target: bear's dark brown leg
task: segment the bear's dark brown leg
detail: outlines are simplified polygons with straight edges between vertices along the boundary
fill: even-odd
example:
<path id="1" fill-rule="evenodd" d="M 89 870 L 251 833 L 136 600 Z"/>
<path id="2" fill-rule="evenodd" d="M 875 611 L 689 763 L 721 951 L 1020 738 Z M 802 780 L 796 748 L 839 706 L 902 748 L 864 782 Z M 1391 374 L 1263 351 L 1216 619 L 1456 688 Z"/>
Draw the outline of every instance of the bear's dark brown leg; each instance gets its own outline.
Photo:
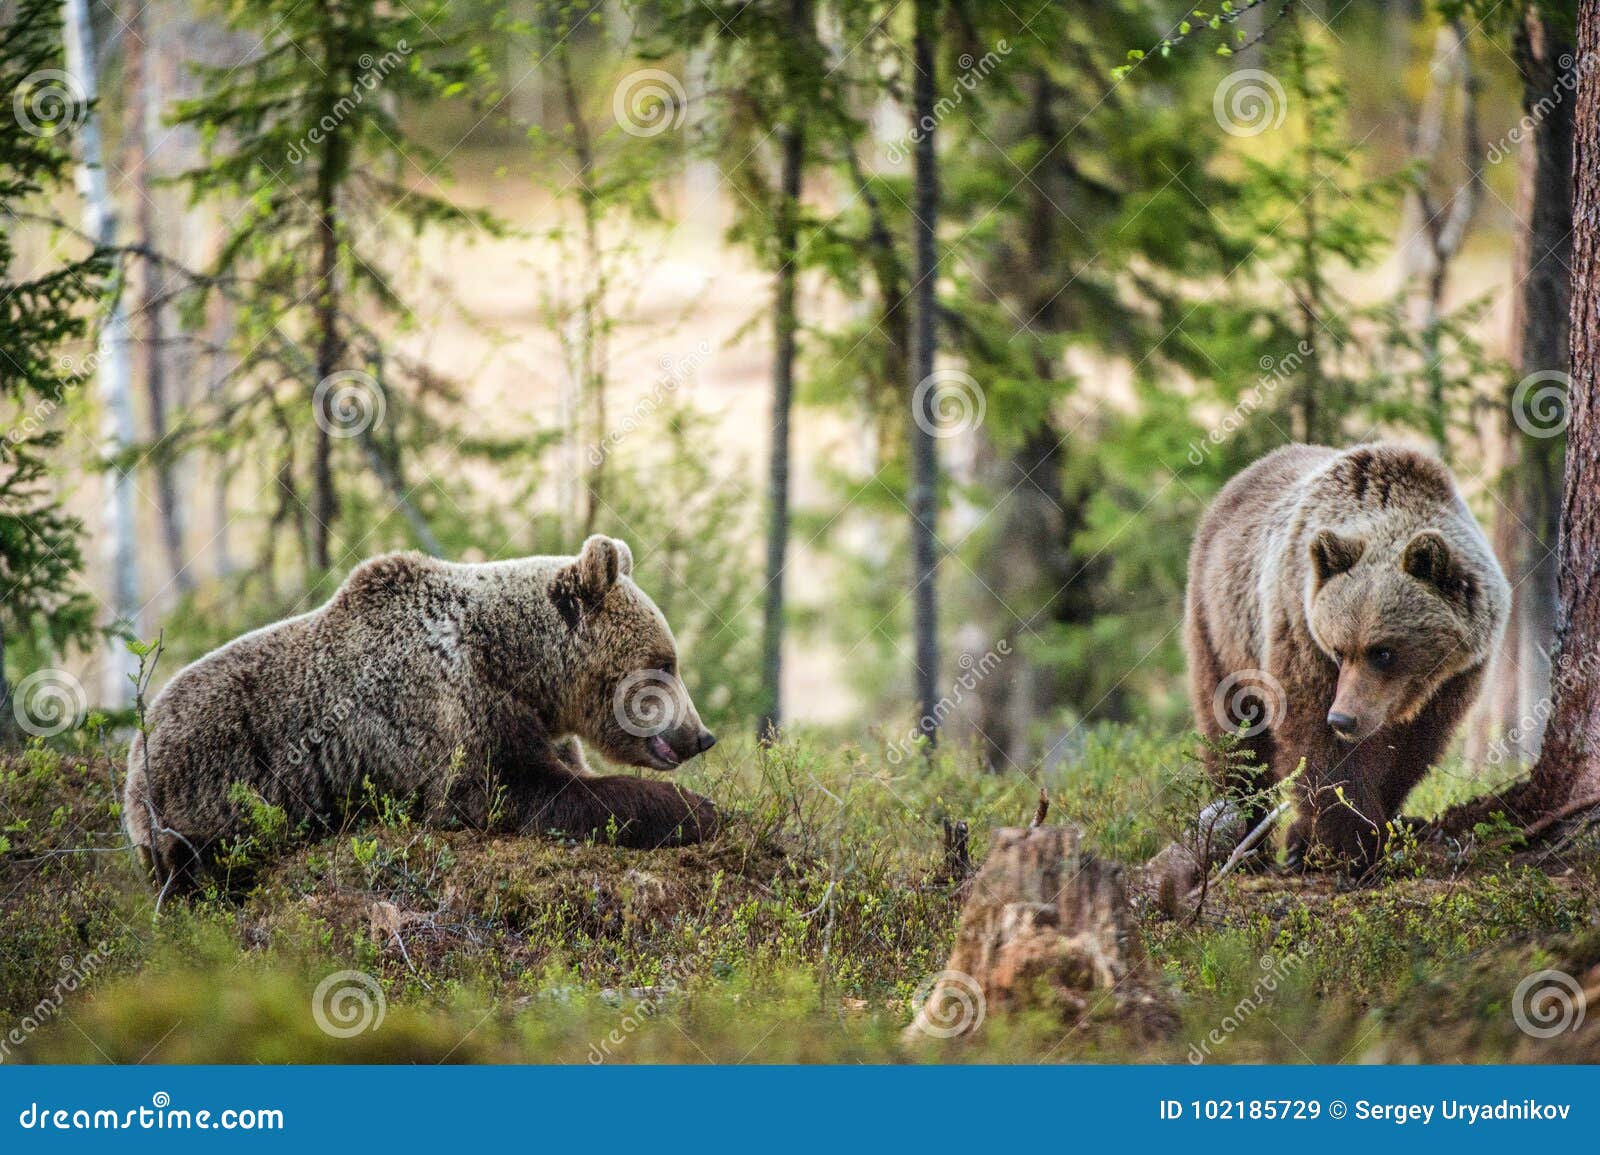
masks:
<path id="1" fill-rule="evenodd" d="M 1299 815 L 1289 834 L 1288 861 L 1297 868 L 1337 867 L 1361 874 L 1376 862 L 1387 817 L 1377 785 L 1392 754 L 1378 737 L 1354 746 L 1339 744 L 1331 737 L 1305 748 L 1306 768 L 1299 781 L 1298 800 Z"/>
<path id="2" fill-rule="evenodd" d="M 593 776 L 571 775 L 565 783 L 526 799 L 523 810 L 524 829 L 531 833 L 555 832 L 576 837 L 593 837 L 627 847 L 645 849 L 692 844 L 714 836 L 721 821 L 712 801 L 667 782 L 623 776 Z"/>

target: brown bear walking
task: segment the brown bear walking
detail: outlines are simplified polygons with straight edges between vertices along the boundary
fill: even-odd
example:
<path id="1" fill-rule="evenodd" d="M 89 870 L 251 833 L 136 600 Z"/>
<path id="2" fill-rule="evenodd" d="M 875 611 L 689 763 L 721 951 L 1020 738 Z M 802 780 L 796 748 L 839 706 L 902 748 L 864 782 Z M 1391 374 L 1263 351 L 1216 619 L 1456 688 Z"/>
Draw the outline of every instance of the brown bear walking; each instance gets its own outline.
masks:
<path id="1" fill-rule="evenodd" d="M 1314 847 L 1360 868 L 1375 861 L 1386 825 L 1442 750 L 1476 694 L 1507 617 L 1510 591 L 1489 545 L 1442 463 L 1424 451 L 1393 444 L 1368 444 L 1343 451 L 1290 444 L 1261 459 L 1230 481 L 1202 519 L 1190 556 L 1185 613 L 1191 699 L 1198 729 L 1210 739 L 1242 731 L 1247 767 L 1212 765 L 1213 773 L 1235 795 L 1252 793 L 1287 777 L 1304 761 L 1289 848 L 1290 862 L 1299 864 Z M 1257 806 L 1245 830 L 1261 817 Z"/>
<path id="2" fill-rule="evenodd" d="M 336 828 L 346 808 L 366 791 L 418 800 L 430 821 L 481 826 L 497 815 L 529 832 L 614 835 L 621 845 L 644 848 L 693 842 L 713 833 L 719 819 L 710 801 L 664 782 L 590 774 L 576 738 L 624 764 L 668 771 L 714 744 L 678 675 L 676 644 L 662 613 L 632 579 L 633 557 L 623 542 L 595 535 L 577 557 L 539 557 L 485 564 L 454 564 L 415 554 L 384 555 L 358 566 L 324 607 L 242 636 L 181 670 L 149 707 L 147 734 L 132 744 L 123 813 L 129 837 L 163 884 L 192 881 L 225 840 L 242 834 L 247 804 L 258 797 L 319 831 Z"/>

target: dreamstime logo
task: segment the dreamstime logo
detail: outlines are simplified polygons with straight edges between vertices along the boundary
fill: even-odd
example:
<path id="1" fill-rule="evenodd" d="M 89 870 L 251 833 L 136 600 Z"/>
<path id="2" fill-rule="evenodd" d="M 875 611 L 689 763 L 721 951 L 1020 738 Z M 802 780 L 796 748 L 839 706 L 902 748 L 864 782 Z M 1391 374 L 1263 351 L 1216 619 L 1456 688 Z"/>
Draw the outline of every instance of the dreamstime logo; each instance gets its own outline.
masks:
<path id="1" fill-rule="evenodd" d="M 312 1016 L 318 1027 L 327 1035 L 337 1038 L 349 1038 L 381 1027 L 387 1011 L 387 1001 L 378 980 L 365 972 L 345 970 L 329 974 L 317 985 L 311 1000 Z"/>
<path id="2" fill-rule="evenodd" d="M 1215 688 L 1212 705 L 1214 717 L 1225 731 L 1244 737 L 1253 737 L 1277 725 L 1285 715 L 1287 707 L 1286 694 L 1281 684 L 1268 672 L 1256 668 L 1229 673 Z"/>
<path id="3" fill-rule="evenodd" d="M 641 69 L 631 73 L 620 81 L 613 95 L 613 115 L 620 127 L 629 135 L 647 138 L 681 126 L 687 115 L 687 94 L 681 82 L 670 73 L 659 69 Z"/>
<path id="4" fill-rule="evenodd" d="M 1586 1012 L 1586 996 L 1578 981 L 1563 971 L 1547 969 L 1532 973 L 1521 980 L 1512 994 L 1512 1013 L 1517 1026 L 1525 1034 L 1536 1039 L 1548 1039 L 1569 1031 L 1575 1031 L 1582 1025 Z"/>
<path id="5" fill-rule="evenodd" d="M 15 1049 L 22 1047 L 33 1034 L 60 1014 L 68 996 L 87 984 L 100 970 L 110 956 L 111 944 L 103 940 L 80 959 L 67 954 L 58 960 L 59 976 L 53 987 L 0 1039 L 0 1064 L 9 1059 Z"/>
<path id="6" fill-rule="evenodd" d="M 86 691 L 80 682 L 68 672 L 52 667 L 35 671 L 22 679 L 13 690 L 13 713 L 22 730 L 35 737 L 48 738 L 58 735 L 73 727 L 86 712 L 88 704 Z"/>
<path id="7" fill-rule="evenodd" d="M 986 1001 L 981 987 L 973 977 L 961 971 L 944 970 L 924 981 L 913 994 L 912 1003 L 915 1013 L 912 1026 L 915 1030 L 935 1038 L 952 1038 L 978 1029 L 983 1023 L 986 1012 Z"/>
<path id="8" fill-rule="evenodd" d="M 290 145 L 285 154 L 287 161 L 296 165 L 315 153 L 316 148 L 331 136 L 365 101 L 367 94 L 376 90 L 387 76 L 399 67 L 412 50 L 406 39 L 400 39 L 394 49 L 377 58 L 369 54 L 361 54 L 356 63 L 363 73 L 352 82 L 351 86 L 311 128 L 306 135 Z"/>
<path id="9" fill-rule="evenodd" d="M 974 430 L 982 424 L 986 411 L 986 400 L 982 389 L 971 375 L 961 370 L 941 369 L 932 373 L 919 382 L 913 393 L 912 410 L 914 421 L 923 432 L 935 438 L 950 438 Z"/>
<path id="10" fill-rule="evenodd" d="M 655 737 L 676 726 L 681 719 L 681 697 L 677 691 L 677 679 L 663 670 L 641 670 L 630 674 L 619 683 L 613 695 L 613 713 L 620 727 L 633 737 L 648 738 Z"/>
<path id="11" fill-rule="evenodd" d="M 1315 350 L 1303 339 L 1291 353 L 1279 359 L 1265 354 L 1258 361 L 1261 370 L 1255 385 L 1241 393 L 1234 407 L 1199 440 L 1189 442 L 1187 458 L 1190 464 L 1197 467 L 1203 464 L 1215 448 L 1223 444 L 1263 407 L 1280 386 L 1299 371 L 1304 362 Z"/>
<path id="12" fill-rule="evenodd" d="M 13 100 L 13 113 L 18 124 L 28 134 L 37 137 L 48 138 L 77 127 L 87 115 L 87 98 L 82 86 L 75 77 L 59 69 L 42 69 L 27 76 L 17 88 Z"/>
<path id="13" fill-rule="evenodd" d="M 1558 693 L 1570 692 L 1593 676 L 1600 665 L 1600 653 L 1592 652 L 1582 655 L 1575 661 L 1568 661 L 1565 655 L 1554 656 L 1542 646 L 1537 647 L 1549 663 L 1551 672 L 1550 692 L 1533 704 L 1524 715 L 1514 721 L 1486 751 L 1485 760 L 1489 765 L 1497 766 L 1522 748 L 1537 748 L 1538 738 L 1554 711 L 1554 701 Z"/>
<path id="14" fill-rule="evenodd" d="M 657 361 L 662 373 L 648 396 L 639 401 L 620 423 L 601 440 L 590 447 L 588 457 L 590 465 L 598 467 L 615 448 L 630 434 L 638 429 L 669 397 L 694 376 L 711 351 L 709 344 L 702 340 L 689 355 L 678 359 L 666 354 Z"/>
<path id="15" fill-rule="evenodd" d="M 1230 74 L 1221 81 L 1214 93 L 1213 110 L 1219 126 L 1231 136 L 1252 137 L 1280 127 L 1286 118 L 1287 98 L 1282 85 L 1271 73 L 1258 69 L 1241 69 Z"/>
<path id="16" fill-rule="evenodd" d="M 334 438 L 349 438 L 361 436 L 382 423 L 386 412 L 386 400 L 381 385 L 369 374 L 356 369 L 332 373 L 320 381 L 314 391 L 312 400 L 314 420 L 323 431 Z"/>
<path id="17" fill-rule="evenodd" d="M 1514 153 L 1516 147 L 1533 134 L 1535 129 L 1558 107 L 1565 103 L 1567 94 L 1575 92 L 1581 76 L 1591 71 L 1597 63 L 1593 55 L 1587 53 L 1577 60 L 1570 54 L 1562 54 L 1558 60 L 1559 74 L 1554 85 L 1535 102 L 1517 124 L 1504 136 L 1489 147 L 1485 156 L 1489 164 L 1497 165 Z"/>
<path id="18" fill-rule="evenodd" d="M 1546 438 L 1561 435 L 1567 428 L 1570 418 L 1567 400 L 1571 387 L 1570 375 L 1558 370 L 1542 370 L 1529 375 L 1520 381 L 1513 392 L 1511 407 L 1514 422 L 1526 435 L 1537 438 Z"/>
<path id="19" fill-rule="evenodd" d="M 979 657 L 968 651 L 961 654 L 957 662 L 963 672 L 952 684 L 950 692 L 945 695 L 902 737 L 890 743 L 885 755 L 890 763 L 897 765 L 917 751 L 921 740 L 942 725 L 976 687 L 1000 666 L 1003 659 L 1013 652 L 1008 639 L 1001 639 L 989 650 Z"/>
<path id="20" fill-rule="evenodd" d="M 1198 1065 L 1211 1055 L 1214 1048 L 1220 1048 L 1258 1010 L 1266 1003 L 1293 970 L 1297 969 L 1306 959 L 1305 952 L 1296 950 L 1280 955 L 1267 954 L 1260 957 L 1259 963 L 1262 973 L 1253 985 L 1251 991 L 1239 1000 L 1214 1028 L 1198 1043 L 1191 1045 L 1188 1057 L 1190 1063 Z"/>
<path id="21" fill-rule="evenodd" d="M 963 103 L 966 95 L 976 90 L 980 82 L 988 77 L 1010 53 L 1012 47 L 1007 39 L 1000 38 L 993 49 L 975 59 L 971 53 L 963 53 L 956 62 L 963 71 L 952 84 L 948 95 L 941 96 L 930 112 L 914 122 L 902 137 L 886 145 L 886 156 L 891 163 L 898 164 L 904 161 L 915 145 L 925 140 L 947 116 Z"/>

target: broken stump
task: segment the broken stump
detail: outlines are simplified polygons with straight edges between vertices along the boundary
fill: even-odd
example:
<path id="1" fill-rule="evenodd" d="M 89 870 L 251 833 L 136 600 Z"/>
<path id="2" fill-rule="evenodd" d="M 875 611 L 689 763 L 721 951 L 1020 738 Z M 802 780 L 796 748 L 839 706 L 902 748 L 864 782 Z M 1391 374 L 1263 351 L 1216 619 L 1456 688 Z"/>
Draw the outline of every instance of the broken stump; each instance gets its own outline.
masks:
<path id="1" fill-rule="evenodd" d="M 1176 1021 L 1137 937 L 1120 867 L 1082 851 L 1077 829 L 1060 825 L 997 829 L 988 857 L 972 883 L 947 967 L 935 977 L 904 1036 L 909 1043 L 927 1037 L 946 1038 L 976 1030 L 988 1014 L 1040 1006 L 1057 1011 L 1065 1024 L 1076 1025 L 1089 1016 L 1111 1015 L 1149 1036 L 1166 1032 Z"/>

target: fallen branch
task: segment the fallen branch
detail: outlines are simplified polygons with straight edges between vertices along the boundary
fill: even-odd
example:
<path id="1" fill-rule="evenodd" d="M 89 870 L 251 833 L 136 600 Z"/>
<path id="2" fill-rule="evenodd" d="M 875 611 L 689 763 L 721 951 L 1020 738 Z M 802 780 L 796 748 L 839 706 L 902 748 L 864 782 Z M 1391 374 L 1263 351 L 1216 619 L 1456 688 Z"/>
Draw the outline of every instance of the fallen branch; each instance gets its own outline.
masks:
<path id="1" fill-rule="evenodd" d="M 1239 844 L 1229 857 L 1210 880 L 1211 885 L 1219 882 L 1240 865 L 1270 830 L 1275 822 L 1290 809 L 1290 802 L 1283 802 L 1270 811 L 1252 831 Z M 1191 897 L 1200 892 L 1200 886 L 1191 891 Z"/>

